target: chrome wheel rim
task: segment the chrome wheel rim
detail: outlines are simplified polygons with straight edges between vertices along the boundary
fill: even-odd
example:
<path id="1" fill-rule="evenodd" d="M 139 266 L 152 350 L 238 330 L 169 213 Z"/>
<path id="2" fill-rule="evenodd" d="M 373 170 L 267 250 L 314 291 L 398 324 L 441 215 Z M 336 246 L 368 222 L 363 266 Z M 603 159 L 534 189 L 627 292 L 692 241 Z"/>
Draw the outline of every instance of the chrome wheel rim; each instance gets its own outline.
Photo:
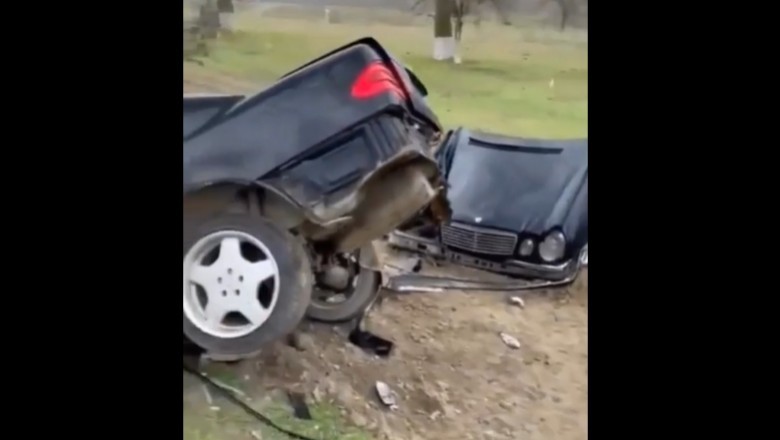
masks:
<path id="1" fill-rule="evenodd" d="M 201 331 L 211 336 L 225 339 L 246 336 L 259 328 L 269 319 L 277 303 L 280 280 L 280 274 L 276 261 L 266 245 L 256 237 L 240 231 L 220 231 L 205 236 L 196 242 L 184 256 L 183 275 L 184 286 L 183 307 L 185 317 Z"/>

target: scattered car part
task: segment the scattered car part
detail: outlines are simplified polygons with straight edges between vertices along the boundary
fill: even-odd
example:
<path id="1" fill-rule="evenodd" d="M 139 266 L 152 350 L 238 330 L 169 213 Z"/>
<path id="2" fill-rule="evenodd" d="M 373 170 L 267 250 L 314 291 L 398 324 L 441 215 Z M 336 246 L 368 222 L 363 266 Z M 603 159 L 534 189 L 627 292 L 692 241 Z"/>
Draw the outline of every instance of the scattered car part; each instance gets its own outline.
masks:
<path id="1" fill-rule="evenodd" d="M 504 343 L 504 344 L 513 349 L 517 349 L 521 348 L 521 345 L 519 341 L 514 337 L 506 333 L 502 332 L 498 334 Z"/>
<path id="2" fill-rule="evenodd" d="M 296 418 L 304 420 L 311 420 L 312 418 L 309 408 L 306 402 L 305 395 L 301 393 L 290 391 L 288 391 L 287 394 L 289 402 L 293 410 L 293 414 Z"/>
<path id="3" fill-rule="evenodd" d="M 394 346 L 393 342 L 378 336 L 361 328 L 360 326 L 356 326 L 349 334 L 349 341 L 356 346 L 362 349 L 366 352 L 381 357 L 388 357 L 391 353 Z"/>
<path id="4" fill-rule="evenodd" d="M 309 304 L 316 265 L 334 255 L 352 252 L 404 223 L 428 206 L 436 206 L 437 219 L 447 212 L 442 179 L 431 148 L 440 139 L 441 125 L 424 99 L 426 92 L 420 81 L 394 59 L 375 39 L 365 38 L 343 46 L 285 75 L 269 88 L 253 95 L 184 96 L 183 106 L 184 274 L 184 334 L 214 359 L 233 360 L 254 355 L 267 343 L 295 329 Z M 248 246 L 260 250 L 264 262 L 253 265 L 237 250 Z M 211 272 L 204 258 L 223 247 L 227 256 Z M 372 276 L 367 273 L 357 277 L 371 294 Z M 243 315 L 245 324 L 228 326 L 225 319 Z M 324 277 L 332 284 L 343 274 L 336 269 Z M 250 280 L 265 289 L 252 298 Z"/>
<path id="5" fill-rule="evenodd" d="M 376 381 L 375 387 L 377 394 L 381 402 L 392 410 L 398 409 L 397 402 L 397 395 L 386 383 L 381 381 Z"/>
<path id="6" fill-rule="evenodd" d="M 392 240 L 398 234 L 392 234 L 389 241 L 376 241 L 372 243 L 374 259 L 364 264 L 382 273 L 382 287 L 387 290 L 401 293 L 418 292 L 442 292 L 450 290 L 475 291 L 504 291 L 508 292 L 548 288 L 568 285 L 578 278 L 579 269 L 573 270 L 567 278 L 555 281 L 540 279 L 528 279 L 508 277 L 504 274 L 486 271 L 484 267 L 459 267 L 460 277 L 450 276 L 451 262 L 441 261 L 436 264 L 419 265 L 419 259 L 414 256 L 414 251 L 406 250 L 393 245 Z M 435 257 L 430 251 L 426 256 Z"/>
<path id="7" fill-rule="evenodd" d="M 525 302 L 522 297 L 518 296 L 510 296 L 509 299 L 510 304 L 516 305 L 517 306 L 521 308 L 525 308 Z"/>
<path id="8" fill-rule="evenodd" d="M 477 281 L 463 278 L 420 274 L 400 274 L 390 277 L 384 287 L 389 290 L 402 293 L 415 292 L 442 292 L 450 290 L 473 291 L 503 291 L 507 292 L 550 288 L 568 285 L 576 279 L 576 273 L 567 278 L 557 281 L 550 281 L 542 280 L 532 281 L 510 280 L 502 282 L 491 282 Z"/>
<path id="9" fill-rule="evenodd" d="M 376 335 L 371 332 L 364 329 L 364 325 L 367 314 L 381 302 L 381 296 L 375 295 L 373 300 L 358 313 L 350 322 L 351 328 L 349 332 L 348 339 L 352 344 L 360 348 L 367 353 L 373 355 L 380 357 L 388 357 L 392 352 L 394 345 L 392 341 L 386 339 Z"/>

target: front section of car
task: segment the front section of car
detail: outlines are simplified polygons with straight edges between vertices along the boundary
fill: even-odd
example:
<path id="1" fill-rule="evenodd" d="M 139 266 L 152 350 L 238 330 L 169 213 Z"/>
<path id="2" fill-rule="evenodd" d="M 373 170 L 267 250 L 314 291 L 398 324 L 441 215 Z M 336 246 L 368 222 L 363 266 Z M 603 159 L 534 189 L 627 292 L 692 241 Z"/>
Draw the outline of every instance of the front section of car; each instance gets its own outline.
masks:
<path id="1" fill-rule="evenodd" d="M 419 250 L 442 257 L 457 263 L 520 277 L 556 281 L 572 279 L 587 259 L 588 220 L 587 215 L 587 141 L 558 141 L 534 140 L 486 134 L 460 128 L 449 133 L 437 154 L 448 184 L 447 193 L 452 212 L 451 220 L 432 232 L 420 233 L 423 229 L 413 227 L 394 232 L 390 237 L 391 244 L 408 249 Z"/>
<path id="2" fill-rule="evenodd" d="M 441 243 L 454 253 L 463 253 L 472 263 L 497 265 L 504 272 L 525 277 L 551 279 L 564 279 L 576 274 L 580 264 L 581 255 L 587 244 L 588 229 L 587 204 L 588 199 L 587 140 L 562 141 L 527 139 L 490 134 L 461 129 L 452 134 L 442 152 L 444 167 L 449 184 L 448 195 L 453 211 L 452 222 L 441 227 Z"/>
<path id="3" fill-rule="evenodd" d="M 451 261 L 465 265 L 530 279 L 543 279 L 553 281 L 561 281 L 576 276 L 582 261 L 582 255 L 587 256 L 587 248 L 580 248 L 572 243 L 568 243 L 566 238 L 560 230 L 554 230 L 541 237 L 521 232 L 511 231 L 480 227 L 473 223 L 452 222 L 441 226 L 440 242 L 442 246 L 441 254 Z"/>

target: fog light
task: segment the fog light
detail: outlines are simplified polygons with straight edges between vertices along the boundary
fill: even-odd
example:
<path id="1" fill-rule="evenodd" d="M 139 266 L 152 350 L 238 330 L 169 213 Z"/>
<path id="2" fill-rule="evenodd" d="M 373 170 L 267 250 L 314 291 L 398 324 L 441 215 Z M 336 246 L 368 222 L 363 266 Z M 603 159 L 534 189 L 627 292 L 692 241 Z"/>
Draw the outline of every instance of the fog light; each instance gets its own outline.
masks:
<path id="1" fill-rule="evenodd" d="M 521 243 L 519 249 L 519 255 L 524 257 L 528 257 L 533 253 L 534 247 L 534 241 L 529 238 L 525 238 Z"/>

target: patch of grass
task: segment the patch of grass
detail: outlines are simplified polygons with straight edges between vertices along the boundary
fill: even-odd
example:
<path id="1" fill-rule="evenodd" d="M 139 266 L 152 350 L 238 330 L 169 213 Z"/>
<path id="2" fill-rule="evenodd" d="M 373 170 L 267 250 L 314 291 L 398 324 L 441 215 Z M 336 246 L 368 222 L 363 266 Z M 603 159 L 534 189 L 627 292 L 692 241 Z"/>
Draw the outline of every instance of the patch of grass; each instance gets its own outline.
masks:
<path id="1" fill-rule="evenodd" d="M 259 434 L 263 440 L 289 440 L 289 436 L 257 420 L 237 406 L 214 391 L 210 392 L 212 403 L 207 402 L 202 384 L 194 378 L 185 375 L 185 390 L 183 427 L 185 440 L 255 440 L 254 432 Z M 321 403 L 308 405 L 313 420 L 302 420 L 295 418 L 284 396 L 273 392 L 259 396 L 252 396 L 250 391 L 251 401 L 244 401 L 283 428 L 315 439 L 328 440 L 368 440 L 372 438 L 369 434 L 349 425 L 343 420 L 339 409 L 331 404 Z M 233 366 L 222 364 L 211 364 L 207 370 L 208 375 L 219 382 L 247 393 L 246 385 L 233 370 Z"/>
<path id="2" fill-rule="evenodd" d="M 219 399 L 214 399 L 220 410 L 214 410 L 204 405 L 185 403 L 184 409 L 185 419 L 183 427 L 185 440 L 251 440 L 255 438 L 252 433 L 259 433 L 263 440 L 287 440 L 291 437 L 271 427 L 256 420 L 229 402 Z M 325 404 L 310 405 L 311 421 L 296 419 L 286 404 L 279 402 L 272 402 L 263 405 L 261 412 L 283 428 L 315 439 L 330 440 L 372 440 L 369 434 L 347 425 L 342 421 L 338 408 Z"/>
<path id="3" fill-rule="evenodd" d="M 338 46 L 370 33 L 389 48 L 394 55 L 412 67 L 429 89 L 429 101 L 445 125 L 451 127 L 460 125 L 496 132 L 532 137 L 568 137 L 587 136 L 587 43 L 552 41 L 546 42 L 539 38 L 527 39 L 527 32 L 510 27 L 484 24 L 481 29 L 465 29 L 462 50 L 464 63 L 460 65 L 433 61 L 430 57 L 432 38 L 430 29 L 419 27 L 397 27 L 378 24 L 370 27 L 346 24 L 327 24 L 320 21 L 261 18 L 248 13 L 239 20 L 240 32 L 216 41 L 203 70 L 259 89 L 301 64 Z"/>
<path id="4" fill-rule="evenodd" d="M 311 421 L 296 419 L 291 413 L 288 407 L 281 405 L 270 405 L 265 409 L 265 414 L 280 426 L 291 431 L 315 438 L 339 440 L 372 440 L 370 435 L 356 428 L 347 426 L 342 420 L 340 412 L 336 407 L 326 404 L 316 404 L 309 407 L 312 417 Z M 283 440 L 289 437 L 269 428 L 264 433 L 263 439 Z"/>

